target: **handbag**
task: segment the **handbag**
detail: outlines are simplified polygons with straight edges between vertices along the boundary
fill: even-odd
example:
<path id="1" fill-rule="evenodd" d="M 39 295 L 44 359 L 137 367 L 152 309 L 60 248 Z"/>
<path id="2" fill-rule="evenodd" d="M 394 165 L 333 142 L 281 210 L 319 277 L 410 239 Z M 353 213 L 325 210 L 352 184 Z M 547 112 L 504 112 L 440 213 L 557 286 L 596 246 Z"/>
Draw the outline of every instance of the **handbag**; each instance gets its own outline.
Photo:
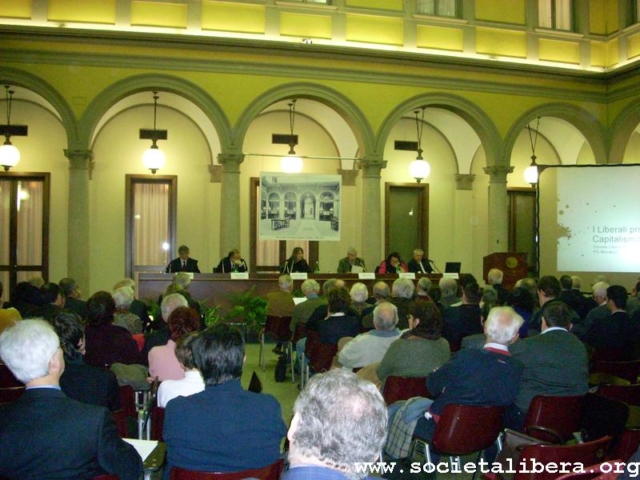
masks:
<path id="1" fill-rule="evenodd" d="M 527 446 L 534 445 L 547 445 L 550 443 L 508 428 L 504 430 L 503 447 L 493 464 L 501 464 L 500 472 L 496 474 L 496 478 L 500 480 L 512 480 L 518 468 L 519 461 L 522 450 Z"/>

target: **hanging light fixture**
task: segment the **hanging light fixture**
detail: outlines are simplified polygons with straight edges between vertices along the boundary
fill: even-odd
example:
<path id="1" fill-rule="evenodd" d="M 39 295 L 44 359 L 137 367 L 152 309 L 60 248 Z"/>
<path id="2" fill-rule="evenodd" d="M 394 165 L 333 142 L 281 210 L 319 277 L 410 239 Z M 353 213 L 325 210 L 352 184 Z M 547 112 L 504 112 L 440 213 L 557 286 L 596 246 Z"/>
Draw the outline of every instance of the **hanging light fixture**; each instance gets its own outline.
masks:
<path id="1" fill-rule="evenodd" d="M 417 183 L 419 183 L 428 177 L 431 169 L 429 164 L 422 156 L 423 151 L 421 147 L 422 136 L 426 106 L 424 106 L 419 109 L 414 111 L 417 133 L 417 158 L 409 165 L 409 170 L 411 177 L 416 179 Z"/>
<path id="2" fill-rule="evenodd" d="M 20 160 L 20 152 L 10 141 L 11 136 L 26 136 L 28 131 L 28 126 L 23 126 L 11 125 L 11 117 L 12 99 L 15 92 L 11 90 L 10 86 L 6 85 L 5 88 L 6 108 L 7 124 L 3 125 L 0 125 L 0 133 L 5 136 L 5 142 L 0 148 L 0 164 L 6 172 L 12 167 L 16 166 Z"/>
<path id="3" fill-rule="evenodd" d="M 144 165 L 154 174 L 165 165 L 166 157 L 163 151 L 159 149 L 156 142 L 159 140 L 166 140 L 168 137 L 168 130 L 157 130 L 156 126 L 157 116 L 157 105 L 159 97 L 157 91 L 153 91 L 154 107 L 154 123 L 153 130 L 145 129 L 140 129 L 140 139 L 148 139 L 152 140 L 152 144 L 150 148 L 145 151 L 142 158 Z"/>
<path id="4" fill-rule="evenodd" d="M 297 143 L 297 136 L 294 135 L 295 109 L 296 99 L 294 99 L 288 104 L 289 108 L 290 134 L 289 137 L 289 151 L 287 155 L 282 157 L 281 162 L 281 170 L 285 173 L 299 173 L 302 171 L 303 163 L 301 158 L 296 155 L 294 148 Z"/>
<path id="5" fill-rule="evenodd" d="M 532 134 L 530 124 L 527 125 L 528 134 L 529 136 L 532 154 L 531 157 L 532 162 L 531 162 L 530 166 L 525 169 L 524 174 L 525 181 L 530 184 L 535 188 L 538 182 L 538 166 L 536 162 L 537 156 L 536 158 L 535 152 L 539 131 L 539 127 L 540 117 L 538 117 L 534 135 Z"/>

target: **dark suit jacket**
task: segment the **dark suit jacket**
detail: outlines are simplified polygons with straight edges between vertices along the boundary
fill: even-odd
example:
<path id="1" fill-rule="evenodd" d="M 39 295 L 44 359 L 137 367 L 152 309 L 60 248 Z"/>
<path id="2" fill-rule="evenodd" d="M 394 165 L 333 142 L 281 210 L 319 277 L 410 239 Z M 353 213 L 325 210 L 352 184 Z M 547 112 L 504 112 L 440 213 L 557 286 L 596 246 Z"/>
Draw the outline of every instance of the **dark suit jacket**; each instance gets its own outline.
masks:
<path id="1" fill-rule="evenodd" d="M 231 472 L 264 467 L 276 461 L 280 455 L 280 443 L 286 432 L 279 403 L 272 395 L 258 394 L 243 390 L 239 380 L 232 380 L 221 385 L 207 385 L 204 391 L 187 397 L 177 397 L 169 402 L 166 407 L 163 433 L 164 440 L 167 446 L 167 465 L 164 471 L 167 480 L 172 465 L 194 470 L 217 472 Z"/>
<path id="2" fill-rule="evenodd" d="M 578 395 L 586 394 L 588 389 L 588 361 L 586 348 L 575 335 L 564 330 L 552 330 L 524 340 L 519 340 L 510 347 L 513 358 L 518 360 L 525 366 L 516 403 L 519 409 L 524 413 L 528 410 L 531 400 L 537 395 L 561 396 Z"/>
<path id="3" fill-rule="evenodd" d="M 27 390 L 16 402 L 0 407 L 0 477 L 27 479 L 89 479 L 105 473 L 114 473 L 124 480 L 138 480 L 142 472 L 142 461 L 135 449 L 120 438 L 108 409 L 78 402 L 69 398 L 57 389 L 37 388 Z"/>
<path id="4" fill-rule="evenodd" d="M 82 319 L 86 319 L 86 302 L 72 297 L 66 297 L 65 302 L 64 309 L 70 311 L 79 315 Z"/>
<path id="5" fill-rule="evenodd" d="M 111 411 L 115 411 L 121 408 L 121 404 L 118 381 L 115 375 L 112 371 L 84 364 L 83 358 L 75 359 L 69 359 L 65 354 L 65 369 L 63 374 L 60 379 L 60 385 L 63 391 L 68 397 L 81 402 L 106 407 Z"/>
<path id="6" fill-rule="evenodd" d="M 420 268 L 420 264 L 426 273 L 432 273 L 433 269 L 429 261 L 423 258 L 421 262 L 417 262 L 413 259 L 408 262 L 408 272 L 422 273 L 424 271 Z"/>
<path id="7" fill-rule="evenodd" d="M 352 266 L 349 261 L 348 257 L 340 259 L 337 270 L 337 273 L 351 273 Z M 358 266 L 362 267 L 363 271 L 366 271 L 365 263 L 363 259 L 357 256 L 353 266 Z"/>
<path id="8" fill-rule="evenodd" d="M 109 367 L 114 363 L 133 364 L 140 363 L 140 356 L 136 341 L 132 337 L 130 332 L 125 328 L 108 323 L 96 326 L 90 324 L 85 327 L 86 349 L 85 362 L 100 368 Z"/>
<path id="9" fill-rule="evenodd" d="M 166 268 L 166 273 L 175 273 L 183 271 L 188 272 L 196 273 L 200 273 L 197 263 L 199 262 L 197 260 L 190 258 L 187 259 L 186 268 L 184 271 L 182 268 L 182 261 L 180 258 L 176 258 L 169 263 Z"/>
<path id="10" fill-rule="evenodd" d="M 224 257 L 226 258 L 221 259 L 218 265 L 214 269 L 214 273 L 229 273 L 233 271 L 240 272 L 244 272 L 248 271 L 247 265 L 244 259 L 241 259 L 242 264 L 240 266 L 234 265 L 233 265 L 228 257 Z M 237 268 L 233 270 L 234 266 Z"/>

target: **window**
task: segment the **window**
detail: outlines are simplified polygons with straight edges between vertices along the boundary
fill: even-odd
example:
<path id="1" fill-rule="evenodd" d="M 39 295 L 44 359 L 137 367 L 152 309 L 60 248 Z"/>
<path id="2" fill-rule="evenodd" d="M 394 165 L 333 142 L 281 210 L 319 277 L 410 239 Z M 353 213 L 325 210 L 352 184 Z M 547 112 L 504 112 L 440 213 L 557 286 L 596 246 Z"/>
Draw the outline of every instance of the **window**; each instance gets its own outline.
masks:
<path id="1" fill-rule="evenodd" d="M 627 26 L 634 25 L 632 24 L 640 23 L 640 0 L 628 0 L 628 7 Z"/>
<path id="2" fill-rule="evenodd" d="M 444 17 L 461 18 L 460 0 L 417 0 L 416 9 L 416 13 L 420 14 Z"/>
<path id="3" fill-rule="evenodd" d="M 537 233 L 536 220 L 537 210 L 536 191 L 532 188 L 510 188 L 508 191 L 509 205 L 509 233 L 508 252 L 521 252 L 527 254 L 527 261 L 530 271 L 536 274 L 538 261 Z"/>
<path id="4" fill-rule="evenodd" d="M 573 0 L 538 0 L 538 17 L 539 27 L 557 30 L 574 31 L 573 18 Z"/>
<path id="5" fill-rule="evenodd" d="M 176 234 L 177 176 L 139 175 L 126 175 L 126 239 L 125 266 L 126 276 L 133 277 L 137 271 L 164 271 L 165 267 L 176 253 L 177 248 L 175 244 Z"/>
<path id="6" fill-rule="evenodd" d="M 18 282 L 26 281 L 33 276 L 41 276 L 48 281 L 49 267 L 48 257 L 49 237 L 49 216 L 50 178 L 49 174 L 23 174 L 11 172 L 0 174 L 0 278 L 6 291 L 12 291 Z"/>

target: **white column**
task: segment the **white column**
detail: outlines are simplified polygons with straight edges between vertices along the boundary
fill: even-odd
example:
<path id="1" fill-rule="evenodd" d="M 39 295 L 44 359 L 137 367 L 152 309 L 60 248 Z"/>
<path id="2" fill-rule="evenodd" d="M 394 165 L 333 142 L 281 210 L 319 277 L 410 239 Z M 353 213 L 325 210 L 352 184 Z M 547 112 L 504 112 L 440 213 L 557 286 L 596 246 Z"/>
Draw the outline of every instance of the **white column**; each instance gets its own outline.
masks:
<path id="1" fill-rule="evenodd" d="M 240 165 L 244 159 L 244 154 L 218 154 L 218 160 L 222 167 L 221 194 L 221 202 L 222 206 L 220 216 L 220 257 L 224 256 L 230 251 L 235 248 L 240 248 Z"/>
<path id="2" fill-rule="evenodd" d="M 384 256 L 382 241 L 382 210 L 381 187 L 381 170 L 386 167 L 387 162 L 379 159 L 366 159 L 361 162 L 361 166 L 363 173 L 363 201 L 362 224 L 362 255 L 371 272 Z"/>
<path id="3" fill-rule="evenodd" d="M 489 235 L 488 254 L 496 252 L 506 252 L 508 249 L 508 212 L 507 175 L 513 171 L 514 167 L 510 166 L 490 166 L 483 169 L 490 177 L 489 192 L 488 229 Z"/>

